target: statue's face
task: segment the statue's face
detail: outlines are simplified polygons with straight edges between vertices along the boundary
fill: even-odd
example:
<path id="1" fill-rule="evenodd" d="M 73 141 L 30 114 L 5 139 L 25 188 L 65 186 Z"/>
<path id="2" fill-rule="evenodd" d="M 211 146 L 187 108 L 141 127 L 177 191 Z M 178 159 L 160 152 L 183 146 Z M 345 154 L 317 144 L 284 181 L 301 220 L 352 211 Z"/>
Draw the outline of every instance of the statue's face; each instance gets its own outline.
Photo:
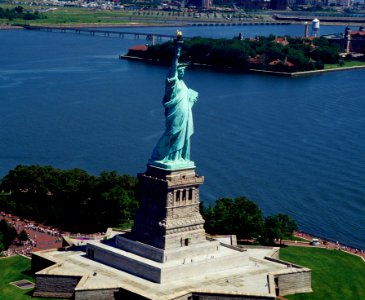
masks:
<path id="1" fill-rule="evenodd" d="M 178 77 L 179 79 L 183 78 L 185 72 L 185 68 L 178 68 L 177 73 L 178 73 Z"/>

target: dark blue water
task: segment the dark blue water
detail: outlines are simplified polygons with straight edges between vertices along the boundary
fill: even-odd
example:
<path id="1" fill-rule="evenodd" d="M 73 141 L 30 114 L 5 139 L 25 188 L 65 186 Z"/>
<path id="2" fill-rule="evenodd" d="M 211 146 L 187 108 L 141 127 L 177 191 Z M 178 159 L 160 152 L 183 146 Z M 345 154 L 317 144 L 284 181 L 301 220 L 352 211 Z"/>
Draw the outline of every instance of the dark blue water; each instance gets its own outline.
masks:
<path id="1" fill-rule="evenodd" d="M 200 93 L 199 101 L 194 107 L 195 134 L 192 139 L 192 157 L 197 166 L 197 172 L 206 178 L 200 197 L 209 204 L 220 197 L 246 196 L 259 203 L 266 215 L 281 212 L 293 215 L 303 230 L 357 247 L 365 249 L 365 87 L 364 82 L 365 70 L 346 71 L 299 78 L 285 78 L 252 74 L 234 74 L 190 69 L 186 75 L 186 84 Z M 95 37 L 83 35 L 26 31 L 0 31 L 0 177 L 19 164 L 51 165 L 61 168 L 82 168 L 96 175 L 106 169 L 134 175 L 145 170 L 145 165 L 163 129 L 164 120 L 161 102 L 167 68 L 117 59 L 118 55 L 127 51 L 128 47 L 146 42 L 142 40 Z M 240 27 L 196 27 L 184 28 L 184 35 L 231 37 L 241 32 L 247 36 L 274 34 L 302 35 L 303 26 L 244 26 Z M 134 28 L 129 31 L 165 33 L 173 34 L 176 28 Z M 343 31 L 342 27 L 321 27 L 321 34 Z"/>

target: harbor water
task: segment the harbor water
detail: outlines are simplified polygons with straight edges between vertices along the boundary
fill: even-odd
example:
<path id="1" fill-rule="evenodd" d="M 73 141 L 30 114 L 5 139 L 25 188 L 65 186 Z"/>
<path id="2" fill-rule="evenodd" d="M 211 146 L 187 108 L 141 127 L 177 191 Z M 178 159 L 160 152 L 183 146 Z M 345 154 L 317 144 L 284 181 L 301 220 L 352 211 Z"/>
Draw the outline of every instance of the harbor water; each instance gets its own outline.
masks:
<path id="1" fill-rule="evenodd" d="M 297 220 L 302 230 L 365 250 L 365 92 L 365 70 L 342 71 L 296 78 L 288 78 L 257 74 L 242 74 L 196 69 L 186 71 L 185 81 L 188 86 L 199 92 L 199 99 L 193 109 L 195 130 L 192 140 L 191 156 L 197 167 L 197 173 L 205 176 L 205 182 L 201 189 L 201 198 L 207 205 L 219 198 L 245 196 L 257 202 L 266 215 L 282 212 L 290 215 Z M 115 170 L 133 175 L 144 171 L 152 150 L 163 130 L 164 120 L 162 104 L 167 67 L 118 59 L 130 46 L 147 43 L 146 40 L 111 38 L 96 36 L 21 30 L 2 30 L 0 36 L 0 177 L 19 164 L 51 165 L 63 169 L 80 168 L 96 175 L 105 170 Z M 305 29 L 299 25 L 276 26 L 194 27 L 183 28 L 184 36 L 233 37 L 241 33 L 249 37 L 267 34 L 301 36 Z M 114 29 L 123 31 L 174 34 L 176 27 L 145 28 Z M 321 27 L 321 34 L 342 32 L 344 27 Z"/>

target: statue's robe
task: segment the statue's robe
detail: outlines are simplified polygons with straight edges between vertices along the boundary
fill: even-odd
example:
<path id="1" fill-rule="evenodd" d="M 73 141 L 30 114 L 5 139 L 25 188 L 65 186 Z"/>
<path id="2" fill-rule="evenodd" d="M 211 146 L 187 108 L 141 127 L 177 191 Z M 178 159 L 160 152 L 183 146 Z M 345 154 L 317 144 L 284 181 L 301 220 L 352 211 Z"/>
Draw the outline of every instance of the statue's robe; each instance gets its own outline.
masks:
<path id="1" fill-rule="evenodd" d="M 155 161 L 169 162 L 173 161 L 190 160 L 190 138 L 194 130 L 193 126 L 192 107 L 197 100 L 199 94 L 185 85 L 184 81 L 179 79 L 175 73 L 174 76 L 166 78 L 166 88 L 163 103 L 165 110 L 165 115 L 166 119 L 165 124 L 165 131 L 153 151 L 151 159 Z"/>

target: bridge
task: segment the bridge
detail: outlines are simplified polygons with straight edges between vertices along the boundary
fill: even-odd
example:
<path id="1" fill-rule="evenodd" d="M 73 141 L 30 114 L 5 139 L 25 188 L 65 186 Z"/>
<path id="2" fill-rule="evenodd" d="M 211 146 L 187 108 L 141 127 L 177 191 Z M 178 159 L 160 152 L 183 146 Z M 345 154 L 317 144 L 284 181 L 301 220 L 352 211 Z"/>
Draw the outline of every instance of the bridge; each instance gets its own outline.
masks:
<path id="1" fill-rule="evenodd" d="M 106 30 L 100 29 L 72 27 L 73 26 L 46 26 L 26 25 L 22 25 L 18 25 L 28 30 L 32 30 L 52 32 L 68 33 L 81 34 L 92 36 L 113 37 L 121 38 L 138 39 L 143 39 L 154 42 L 162 42 L 168 40 L 172 40 L 177 37 L 175 35 L 148 33 L 133 32 Z M 281 22 L 276 21 L 266 22 L 261 21 L 253 22 L 215 22 L 199 20 L 194 22 L 184 24 L 184 26 L 242 26 L 269 25 L 287 25 L 291 23 L 283 21 Z M 185 36 L 185 40 L 190 38 Z"/>
<path id="2" fill-rule="evenodd" d="M 236 21 L 216 22 L 212 22 L 206 21 L 208 22 L 204 22 L 200 21 L 202 22 L 196 22 L 188 24 L 188 26 L 251 26 L 268 25 L 266 26 L 275 25 L 288 25 L 292 24 L 291 22 L 281 21 L 260 21 L 252 22 Z"/>
<path id="3" fill-rule="evenodd" d="M 158 34 L 152 33 L 146 33 L 128 32 L 107 30 L 86 28 L 69 27 L 59 26 L 55 26 L 51 27 L 47 26 L 43 26 L 23 25 L 24 28 L 28 30 L 34 30 L 51 32 L 72 33 L 79 34 L 83 34 L 93 36 L 115 37 L 122 38 L 131 38 L 138 39 L 143 38 L 147 40 L 153 40 L 157 41 L 168 40 L 173 40 L 177 35 Z"/>

